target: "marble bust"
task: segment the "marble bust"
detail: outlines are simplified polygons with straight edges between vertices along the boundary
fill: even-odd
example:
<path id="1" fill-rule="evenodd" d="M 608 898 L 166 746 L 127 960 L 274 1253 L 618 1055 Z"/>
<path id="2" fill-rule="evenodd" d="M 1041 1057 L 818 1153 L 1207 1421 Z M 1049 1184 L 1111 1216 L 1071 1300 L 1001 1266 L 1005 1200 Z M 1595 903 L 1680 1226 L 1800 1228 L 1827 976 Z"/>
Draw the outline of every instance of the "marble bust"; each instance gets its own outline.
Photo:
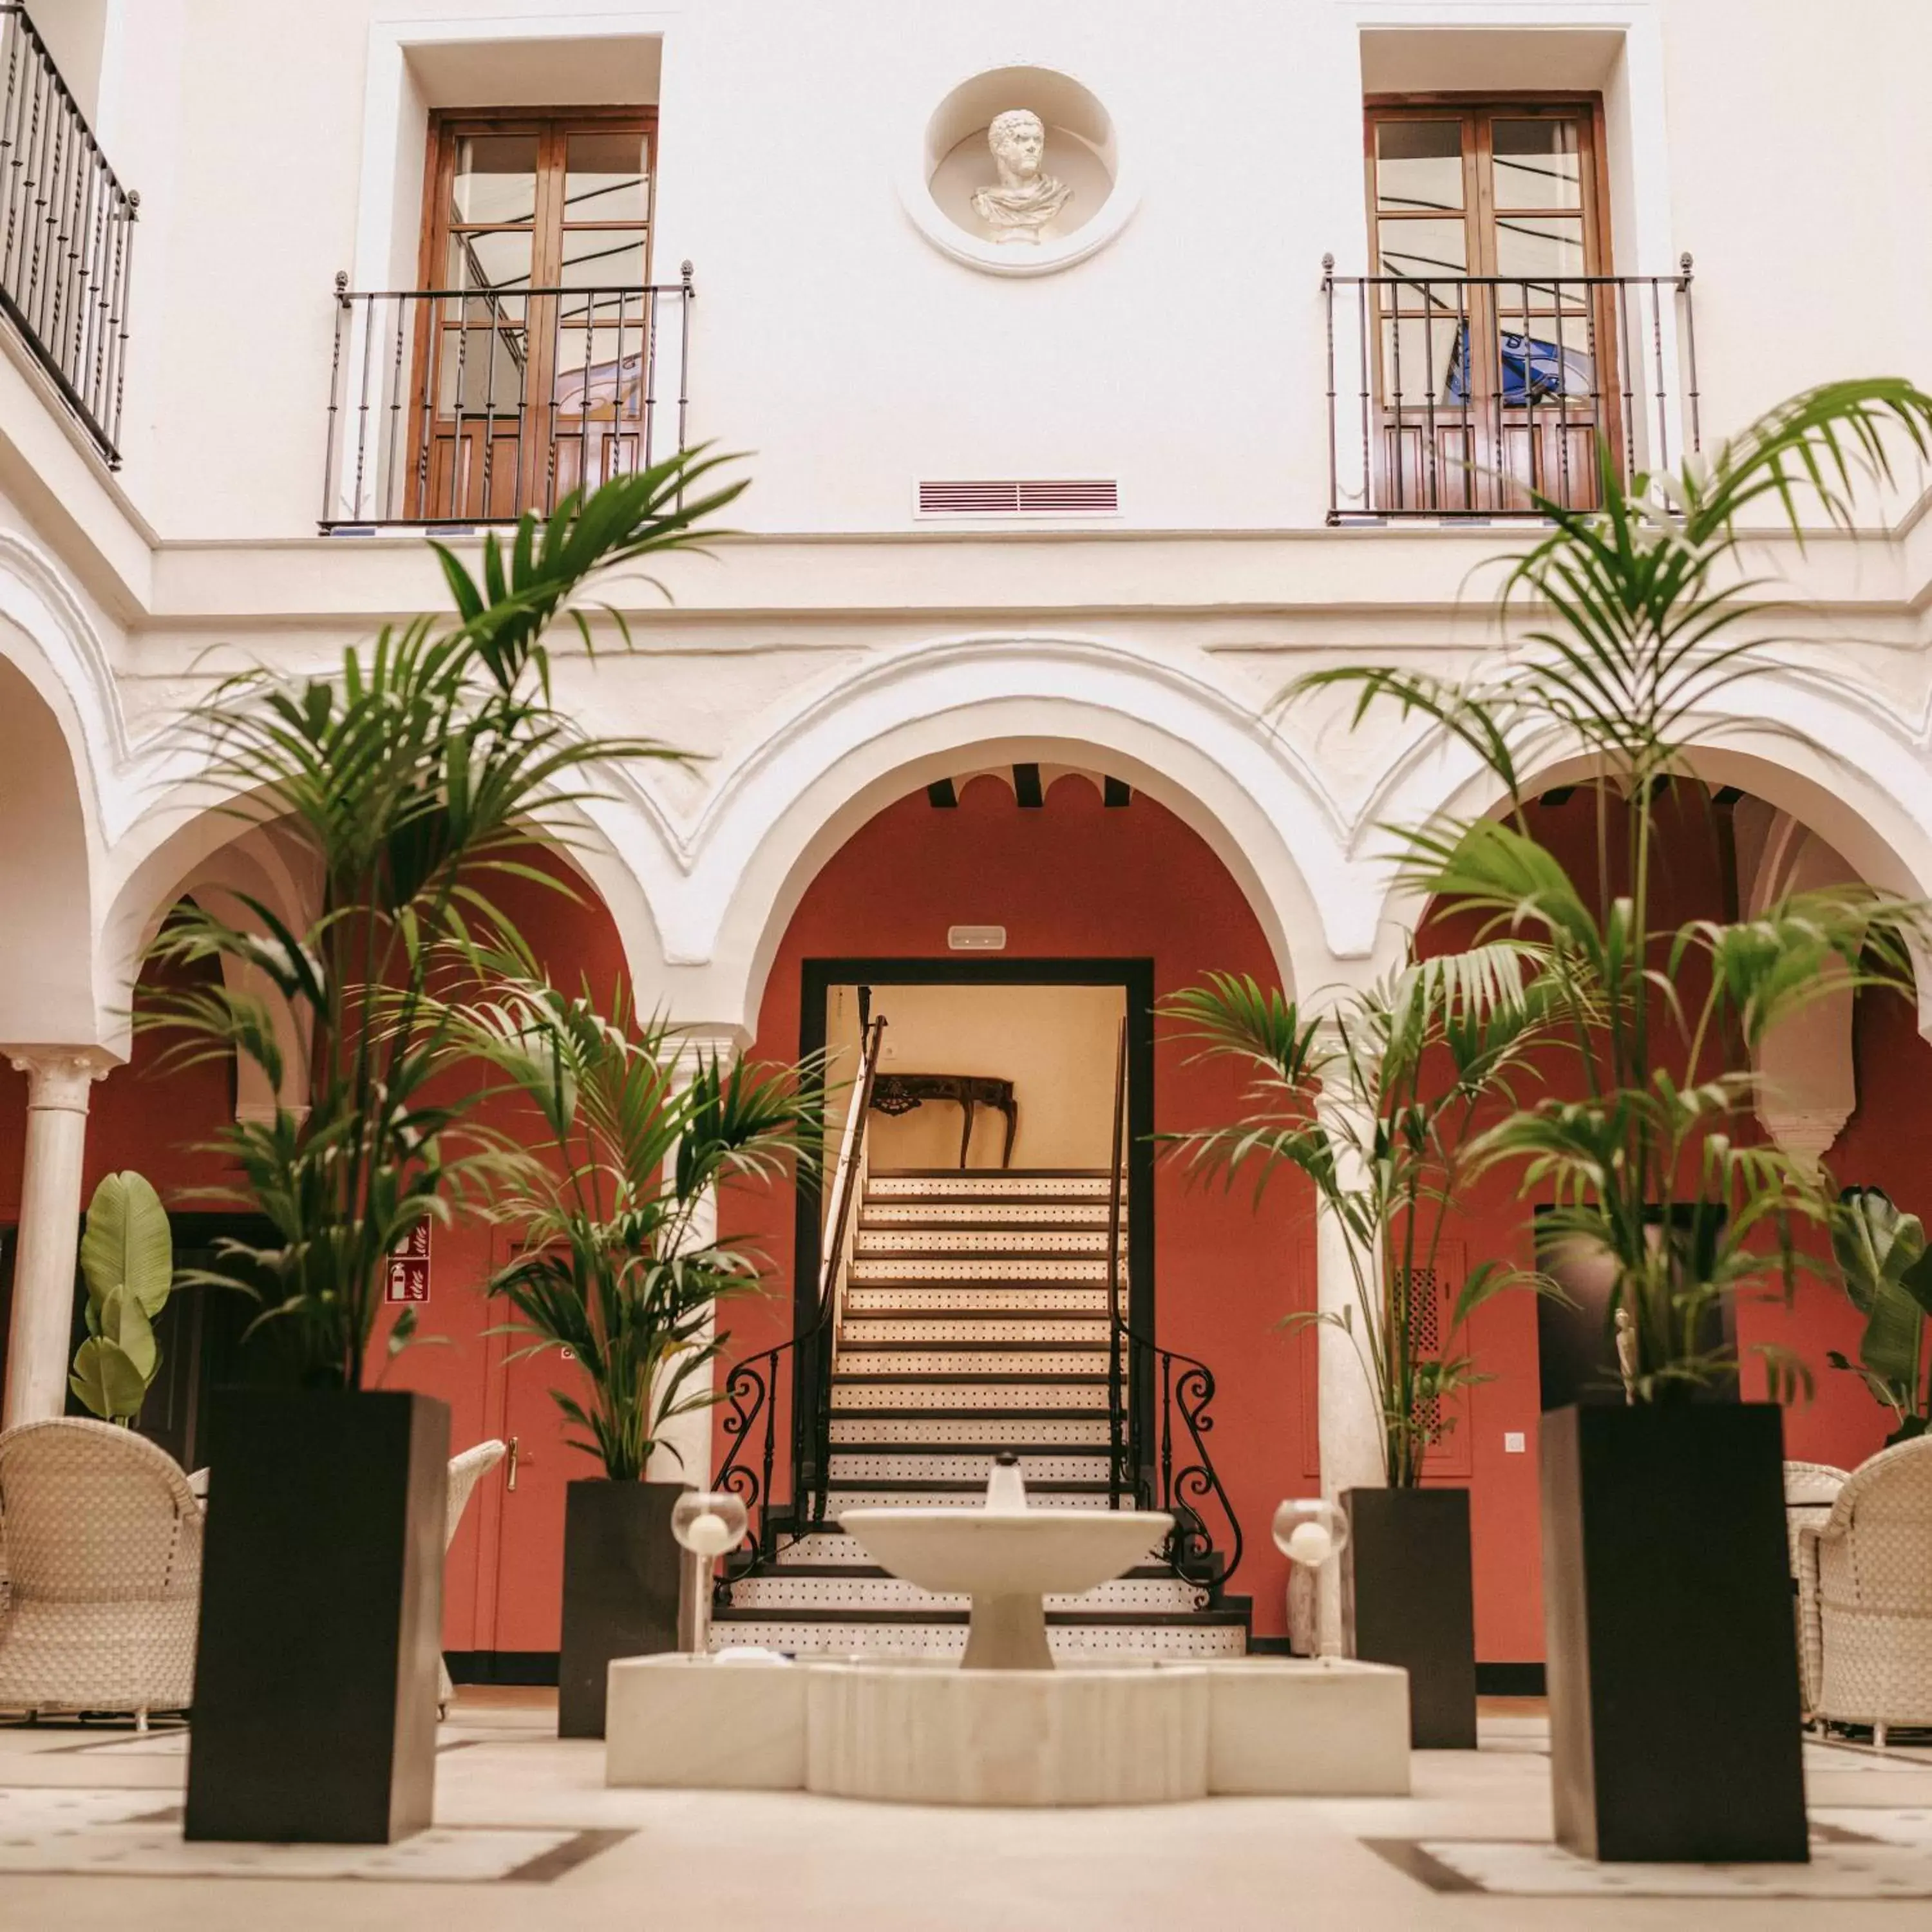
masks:
<path id="1" fill-rule="evenodd" d="M 999 173 L 999 180 L 976 191 L 971 205 L 996 242 L 1040 243 L 1042 230 L 1054 221 L 1072 196 L 1072 190 L 1043 170 L 1046 130 L 1038 115 L 1022 108 L 1000 113 L 991 123 L 987 139 Z"/>

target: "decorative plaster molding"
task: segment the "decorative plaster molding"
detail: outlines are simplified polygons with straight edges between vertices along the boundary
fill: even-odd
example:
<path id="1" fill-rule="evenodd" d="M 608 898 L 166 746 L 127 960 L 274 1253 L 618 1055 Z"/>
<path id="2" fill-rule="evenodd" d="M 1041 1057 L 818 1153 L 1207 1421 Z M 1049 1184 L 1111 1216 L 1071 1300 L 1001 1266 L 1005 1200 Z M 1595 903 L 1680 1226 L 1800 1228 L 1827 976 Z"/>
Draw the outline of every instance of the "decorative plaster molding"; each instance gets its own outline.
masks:
<path id="1" fill-rule="evenodd" d="M 92 1084 L 106 1077 L 120 1062 L 102 1049 L 91 1047 L 35 1044 L 0 1047 L 15 1071 L 27 1075 L 29 1082 L 28 1112 L 53 1111 L 87 1114 Z"/>

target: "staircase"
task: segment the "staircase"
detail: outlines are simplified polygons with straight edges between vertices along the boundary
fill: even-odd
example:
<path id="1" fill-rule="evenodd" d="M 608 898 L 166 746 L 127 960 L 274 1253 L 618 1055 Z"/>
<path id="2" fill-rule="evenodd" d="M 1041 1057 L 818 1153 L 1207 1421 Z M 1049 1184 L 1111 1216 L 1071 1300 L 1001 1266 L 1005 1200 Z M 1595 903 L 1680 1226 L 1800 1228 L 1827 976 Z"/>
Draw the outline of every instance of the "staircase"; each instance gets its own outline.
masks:
<path id="1" fill-rule="evenodd" d="M 1107 1283 L 1110 1181 L 1106 1171 L 873 1170 L 866 1176 L 839 1309 L 831 1378 L 831 1455 L 826 1521 L 779 1539 L 774 1561 L 733 1583 L 713 1616 L 712 1648 L 756 1643 L 792 1654 L 891 1651 L 958 1654 L 965 1646 L 968 1601 L 922 1590 L 877 1567 L 836 1523 L 842 1508 L 873 1505 L 980 1506 L 992 1459 L 1005 1449 L 1018 1453 L 1031 1503 L 1043 1508 L 1105 1509 L 1110 1505 Z M 1081 1597 L 1047 1599 L 1049 1642 L 1058 1654 L 1239 1655 L 1246 1651 L 1250 1618 L 1247 1600 L 1227 1597 L 1210 1608 L 1200 1586 L 1177 1575 L 1150 1550 L 1146 1562 L 1117 1580 Z"/>

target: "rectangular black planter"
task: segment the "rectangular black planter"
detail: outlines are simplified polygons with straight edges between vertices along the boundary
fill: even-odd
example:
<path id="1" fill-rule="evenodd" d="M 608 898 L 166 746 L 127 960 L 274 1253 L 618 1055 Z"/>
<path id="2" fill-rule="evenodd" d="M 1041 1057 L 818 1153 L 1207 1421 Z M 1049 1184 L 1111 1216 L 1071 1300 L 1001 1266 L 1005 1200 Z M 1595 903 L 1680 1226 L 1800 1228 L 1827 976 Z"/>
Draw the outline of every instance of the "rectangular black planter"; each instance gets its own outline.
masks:
<path id="1" fill-rule="evenodd" d="M 604 1736 L 608 1665 L 613 1659 L 673 1651 L 678 1647 L 681 1555 L 670 1527 L 671 1510 L 687 1484 L 588 1479 L 567 1485 L 561 1646 L 559 1662 L 559 1736 L 602 1738 Z"/>
<path id="2" fill-rule="evenodd" d="M 1807 1857 L 1798 1682 L 1784 1514 L 1781 1411 L 1770 1404 L 1582 1406 L 1551 1411 L 1541 1419 L 1541 1521 L 1556 1828 L 1558 1842 L 1584 1857 L 1616 1862 L 1803 1862 Z"/>
<path id="3" fill-rule="evenodd" d="M 209 1492 L 184 1828 L 188 1840 L 387 1844 L 428 1826 L 433 1808 L 449 1416 L 445 1404 L 418 1394 L 218 1390 L 212 1401 Z"/>
<path id="4" fill-rule="evenodd" d="M 1341 1498 L 1350 1523 L 1342 1582 L 1344 1648 L 1354 1658 L 1401 1666 L 1408 1672 L 1412 1743 L 1415 1748 L 1474 1749 L 1477 1744 L 1476 1673 L 1468 1492 L 1460 1488 L 1348 1490 Z"/>

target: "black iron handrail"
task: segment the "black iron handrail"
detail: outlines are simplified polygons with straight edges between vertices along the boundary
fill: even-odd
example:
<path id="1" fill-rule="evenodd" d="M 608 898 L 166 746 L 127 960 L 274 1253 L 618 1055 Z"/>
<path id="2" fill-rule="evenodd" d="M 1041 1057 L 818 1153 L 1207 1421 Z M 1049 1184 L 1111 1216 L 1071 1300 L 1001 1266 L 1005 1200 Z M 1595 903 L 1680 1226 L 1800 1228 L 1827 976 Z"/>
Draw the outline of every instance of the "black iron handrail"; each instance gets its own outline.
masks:
<path id="1" fill-rule="evenodd" d="M 1324 257 L 1330 524 L 1418 517 L 1536 517 L 1535 495 L 1573 509 L 1594 508 L 1604 460 L 1624 476 L 1664 467 L 1702 447 L 1690 256 L 1684 254 L 1676 275 L 1337 276 L 1332 255 Z M 1355 431 L 1345 448 L 1342 368 L 1354 370 Z"/>
<path id="2" fill-rule="evenodd" d="M 812 1367 L 805 1384 L 817 1393 L 808 1414 L 794 1418 L 792 1514 L 795 1531 L 824 1520 L 830 1486 L 831 1387 L 840 1274 L 865 1147 L 869 1108 L 887 1021 L 864 1016 L 862 1061 L 834 1180 L 833 1213 L 827 1220 L 812 1314 L 790 1339 L 738 1362 L 725 1377 L 722 1430 L 731 1445 L 713 1480 L 713 1487 L 740 1496 L 754 1520 L 748 1532 L 748 1545 L 726 1562 L 722 1588 L 776 1553 L 778 1529 L 771 1490 L 776 1454 L 776 1389 L 782 1358 L 789 1354 Z M 754 1472 L 740 1460 L 761 1419 L 763 1422 L 759 1468 Z"/>
<path id="3" fill-rule="evenodd" d="M 692 265 L 685 261 L 676 284 L 351 291 L 346 272 L 336 275 L 321 530 L 325 532 L 387 526 L 446 527 L 512 522 L 529 509 L 548 514 L 566 495 L 639 469 L 688 446 Z"/>
<path id="4" fill-rule="evenodd" d="M 140 198 L 121 184 L 24 5 L 0 4 L 0 37 L 4 39 L 4 101 L 0 101 L 0 202 L 4 202 L 4 236 L 0 236 L 0 314 L 4 314 L 111 469 L 117 467 L 128 332 L 128 296 L 133 234 Z"/>
<path id="5" fill-rule="evenodd" d="M 1121 1310 L 1119 1257 L 1126 1108 L 1127 1029 L 1124 1021 L 1118 1036 L 1114 1089 L 1108 1224 L 1110 1508 L 1119 1508 L 1123 1496 L 1132 1497 L 1136 1508 L 1165 1510 L 1174 1521 L 1162 1555 L 1177 1574 L 1201 1591 L 1204 1605 L 1219 1598 L 1240 1562 L 1245 1540 L 1240 1521 L 1215 1468 L 1205 1438 L 1212 1431 L 1215 1378 L 1204 1361 L 1160 1345 L 1135 1330 Z M 1142 1418 L 1131 1396 L 1144 1365 L 1158 1372 L 1152 1421 Z M 1211 1502 L 1225 1519 L 1228 1540 L 1225 1551 L 1217 1546 L 1203 1509 Z M 1176 1469 L 1174 1421 L 1178 1413 L 1193 1458 Z"/>

